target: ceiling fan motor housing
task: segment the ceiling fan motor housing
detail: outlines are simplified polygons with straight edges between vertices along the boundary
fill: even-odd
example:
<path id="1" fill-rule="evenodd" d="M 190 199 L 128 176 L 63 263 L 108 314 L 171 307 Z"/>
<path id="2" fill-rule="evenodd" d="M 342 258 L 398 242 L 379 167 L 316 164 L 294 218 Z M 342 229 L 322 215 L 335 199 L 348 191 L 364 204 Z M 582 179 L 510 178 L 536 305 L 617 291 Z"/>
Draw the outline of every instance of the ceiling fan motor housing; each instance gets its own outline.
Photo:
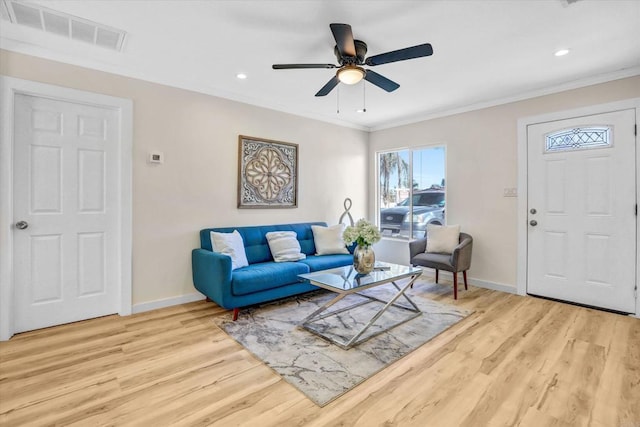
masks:
<path id="1" fill-rule="evenodd" d="M 355 47 L 356 51 L 356 57 L 352 57 L 346 56 L 345 57 L 341 56 L 337 44 L 334 48 L 334 53 L 338 61 L 342 65 L 346 65 L 351 64 L 360 65 L 364 64 L 365 58 L 368 48 L 366 43 L 360 40 L 354 40 Z"/>

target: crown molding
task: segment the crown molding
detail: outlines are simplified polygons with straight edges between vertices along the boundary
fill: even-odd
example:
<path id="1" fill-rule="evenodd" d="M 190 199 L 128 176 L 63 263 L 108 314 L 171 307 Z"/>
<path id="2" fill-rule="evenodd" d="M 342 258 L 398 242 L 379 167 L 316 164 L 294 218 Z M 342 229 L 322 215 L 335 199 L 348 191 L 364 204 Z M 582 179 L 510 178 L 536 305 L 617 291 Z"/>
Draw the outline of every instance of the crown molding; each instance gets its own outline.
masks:
<path id="1" fill-rule="evenodd" d="M 538 97 L 571 90 L 635 76 L 640 75 L 640 66 L 618 70 L 614 72 L 601 74 L 557 85 L 525 92 L 516 95 L 483 102 L 440 111 L 429 112 L 424 114 L 371 127 L 368 131 L 372 132 L 413 124 L 425 121 L 492 107 L 525 100 Z"/>

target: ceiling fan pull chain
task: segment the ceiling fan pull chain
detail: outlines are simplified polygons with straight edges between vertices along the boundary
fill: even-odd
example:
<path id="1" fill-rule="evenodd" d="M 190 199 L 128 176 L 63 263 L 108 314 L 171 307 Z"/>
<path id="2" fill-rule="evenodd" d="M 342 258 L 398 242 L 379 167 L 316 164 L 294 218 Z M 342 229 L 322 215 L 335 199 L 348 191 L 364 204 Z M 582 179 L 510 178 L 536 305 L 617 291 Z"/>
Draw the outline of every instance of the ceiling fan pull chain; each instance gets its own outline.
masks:
<path id="1" fill-rule="evenodd" d="M 366 86 L 363 81 L 362 83 L 363 89 L 363 105 L 362 112 L 365 113 L 366 111 Z"/>
<path id="2" fill-rule="evenodd" d="M 337 114 L 341 113 L 340 112 L 339 102 L 340 98 L 340 89 L 338 86 L 337 91 Z"/>

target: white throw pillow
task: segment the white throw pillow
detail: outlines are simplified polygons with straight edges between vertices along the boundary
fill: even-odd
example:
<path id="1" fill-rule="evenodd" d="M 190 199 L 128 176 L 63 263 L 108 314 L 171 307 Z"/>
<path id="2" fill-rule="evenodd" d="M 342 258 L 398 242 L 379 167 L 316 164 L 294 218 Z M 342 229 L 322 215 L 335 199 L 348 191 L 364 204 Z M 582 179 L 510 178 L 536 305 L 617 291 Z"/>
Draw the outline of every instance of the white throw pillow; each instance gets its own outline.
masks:
<path id="1" fill-rule="evenodd" d="M 266 233 L 266 239 L 267 237 L 269 247 L 275 262 L 296 261 L 307 258 L 305 254 L 301 253 L 301 248 L 297 238 L 296 232 L 292 231 L 277 231 L 275 232 L 270 232 Z"/>
<path id="2" fill-rule="evenodd" d="M 426 253 L 452 253 L 455 248 L 459 243 L 460 225 L 442 226 L 429 224 L 431 225 L 427 225 L 427 242 Z"/>
<path id="3" fill-rule="evenodd" d="M 314 237 L 314 241 L 316 249 L 316 255 L 341 254 L 350 254 L 344 243 L 342 236 L 345 226 L 344 224 L 338 224 L 333 226 L 327 227 L 315 225 L 311 226 Z"/>
<path id="4" fill-rule="evenodd" d="M 231 233 L 223 233 L 211 231 L 210 235 L 213 251 L 230 256 L 232 261 L 232 269 L 234 270 L 249 265 L 246 256 L 245 249 L 242 237 L 238 231 L 235 230 Z"/>

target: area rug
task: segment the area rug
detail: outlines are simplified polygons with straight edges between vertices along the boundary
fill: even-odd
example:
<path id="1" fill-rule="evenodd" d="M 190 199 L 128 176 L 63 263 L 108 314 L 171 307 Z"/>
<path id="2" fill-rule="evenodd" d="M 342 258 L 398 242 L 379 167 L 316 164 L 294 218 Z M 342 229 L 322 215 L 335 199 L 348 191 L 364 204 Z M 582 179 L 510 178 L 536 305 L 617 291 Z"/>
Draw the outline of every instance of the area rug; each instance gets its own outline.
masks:
<path id="1" fill-rule="evenodd" d="M 380 334 L 381 328 L 399 323 L 411 313 L 392 306 L 365 335 L 374 336 L 349 350 L 345 350 L 298 326 L 302 320 L 336 295 L 327 291 L 318 291 L 242 310 L 237 321 L 233 321 L 229 318 L 215 318 L 214 322 L 233 338 L 318 405 L 323 406 L 345 393 L 360 383 L 417 348 L 473 312 L 446 305 L 412 294 L 406 292 L 424 314 Z M 364 325 L 380 307 L 377 303 L 363 305 L 320 321 L 314 325 L 325 333 L 332 333 L 338 336 L 352 335 Z M 390 284 L 365 291 L 369 295 L 388 300 L 396 291 Z M 350 295 L 331 308 L 336 310 L 344 306 L 356 304 L 366 299 L 357 295 Z M 397 302 L 403 305 L 409 304 L 401 297 Z"/>

